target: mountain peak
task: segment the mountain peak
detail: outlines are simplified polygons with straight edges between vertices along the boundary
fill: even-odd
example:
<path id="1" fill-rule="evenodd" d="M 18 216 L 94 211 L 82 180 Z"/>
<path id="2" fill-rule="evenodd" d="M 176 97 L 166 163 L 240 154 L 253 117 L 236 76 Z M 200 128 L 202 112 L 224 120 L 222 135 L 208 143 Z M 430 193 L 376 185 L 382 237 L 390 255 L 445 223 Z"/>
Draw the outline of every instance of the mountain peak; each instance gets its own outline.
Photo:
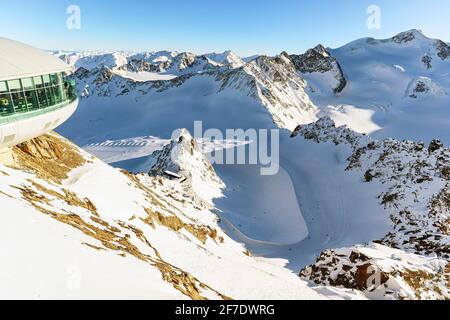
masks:
<path id="1" fill-rule="evenodd" d="M 155 151 L 152 155 L 154 162 L 150 170 L 150 174 L 154 176 L 159 175 L 175 174 L 179 176 L 181 183 L 185 184 L 188 190 L 192 190 L 195 194 L 203 200 L 211 204 L 213 199 L 222 196 L 221 189 L 225 187 L 224 183 L 220 180 L 211 164 L 187 129 L 181 129 L 173 134 L 171 142 L 161 150 Z"/>
<path id="2" fill-rule="evenodd" d="M 326 48 L 322 44 L 318 44 L 317 46 L 312 49 L 310 49 L 319 53 L 324 56 L 329 56 L 329 54 Z"/>
<path id="3" fill-rule="evenodd" d="M 406 31 L 398 34 L 391 38 L 390 40 L 396 43 L 407 43 L 417 39 L 424 39 L 424 38 L 428 39 L 423 33 L 421 30 L 416 29 L 413 29 Z"/>
<path id="4" fill-rule="evenodd" d="M 233 68 L 241 67 L 245 64 L 243 60 L 231 50 L 227 50 L 222 53 L 213 53 L 205 54 L 204 56 L 211 61 L 218 64 L 231 66 Z"/>

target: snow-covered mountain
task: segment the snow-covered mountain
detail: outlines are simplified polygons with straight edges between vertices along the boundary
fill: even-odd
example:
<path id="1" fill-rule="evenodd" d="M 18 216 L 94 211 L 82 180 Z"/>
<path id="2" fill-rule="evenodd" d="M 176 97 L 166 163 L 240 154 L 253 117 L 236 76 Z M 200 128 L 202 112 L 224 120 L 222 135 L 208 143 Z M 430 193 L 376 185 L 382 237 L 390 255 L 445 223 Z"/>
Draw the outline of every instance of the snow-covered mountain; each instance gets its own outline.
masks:
<path id="1" fill-rule="evenodd" d="M 336 58 L 332 57 L 323 45 L 319 45 L 314 48 L 309 50 L 305 54 L 299 55 L 291 55 L 290 58 L 293 62 L 296 68 L 307 80 L 311 87 L 311 91 L 320 90 L 319 88 L 316 89 L 314 84 L 314 77 L 319 77 L 316 82 L 329 85 L 328 90 L 331 89 L 336 94 L 342 92 L 347 85 L 347 81 L 340 65 Z"/>
<path id="2" fill-rule="evenodd" d="M 150 174 L 153 176 L 160 176 L 169 172 L 169 174 L 174 173 L 178 175 L 177 179 L 182 179 L 185 186 L 186 192 L 192 192 L 198 196 L 201 200 L 211 204 L 214 198 L 218 198 L 222 196 L 222 190 L 225 186 L 216 173 L 214 169 L 194 139 L 186 129 L 182 129 L 179 133 L 174 136 L 171 142 L 160 150 L 154 152 L 151 157 L 153 160 L 149 167 Z"/>
<path id="3" fill-rule="evenodd" d="M 8 226 L 0 236 L 1 241 L 8 244 L 1 252 L 2 266 L 0 296 L 4 298 L 46 298 L 177 299 L 246 299 L 250 297 L 262 299 L 325 299 L 320 287 L 311 288 L 294 274 L 275 261 L 252 257 L 245 247 L 229 238 L 219 227 L 217 217 L 210 209 L 194 199 L 195 193 L 187 194 L 179 183 L 163 176 L 135 175 L 106 165 L 56 134 L 48 134 L 14 148 L 15 165 L 10 168 L 0 164 L 0 199 L 4 221 Z M 361 298 L 362 296 L 346 290 L 333 290 L 333 297 Z M 200 159 L 185 153 L 183 158 L 193 165 Z M 173 141 L 173 152 L 179 154 L 177 142 Z"/>
<path id="4" fill-rule="evenodd" d="M 374 190 L 379 203 L 389 215 L 391 225 L 385 235 L 377 239 L 373 239 L 376 244 L 326 251 L 319 256 L 316 262 L 301 271 L 301 277 L 318 284 L 340 286 L 362 290 L 369 298 L 384 299 L 448 299 L 450 292 L 448 287 L 450 248 L 450 239 L 448 229 L 450 215 L 448 198 L 449 192 L 449 182 L 448 170 L 450 163 L 450 149 L 445 149 L 440 141 L 433 140 L 428 147 L 421 143 L 389 139 L 378 141 L 354 132 L 345 127 L 337 128 L 330 118 L 323 118 L 314 124 L 298 127 L 292 136 L 320 143 L 332 142 L 336 145 L 350 145 L 349 157 L 345 160 L 347 166 L 345 170 L 358 174 L 364 183 L 378 185 Z M 367 285 L 366 279 L 375 275 L 375 271 L 379 272 L 378 277 L 379 282 Z M 379 210 L 380 218 L 385 215 Z"/>
<path id="5" fill-rule="evenodd" d="M 284 298 L 449 299 L 450 247 L 449 229 L 450 129 L 450 47 L 444 41 L 428 38 L 416 29 L 385 39 L 362 38 L 335 50 L 320 45 L 305 52 L 241 58 L 231 52 L 199 55 L 166 51 L 137 53 L 56 52 L 57 56 L 74 66 L 73 78 L 82 97 L 76 114 L 57 132 L 120 168 L 114 169 L 54 133 L 16 147 L 16 167 L 0 166 L 0 202 L 24 215 L 8 217 L 8 224 L 27 229 L 20 241 L 9 231 L 1 239 L 13 243 L 2 261 L 23 261 L 22 253 L 29 242 L 41 249 L 38 266 L 31 274 L 23 270 L 28 265 L 11 262 L 3 275 L 8 287 L 20 282 L 15 293 L 35 297 L 126 297 L 131 289 L 138 298 Z M 262 163 L 241 165 L 211 164 L 208 159 L 212 151 L 245 145 L 251 148 L 257 141 L 193 138 L 195 121 L 201 121 L 204 130 L 213 128 L 224 134 L 228 129 L 279 129 L 279 157 L 273 160 L 280 171 L 272 176 L 261 176 Z M 81 272 L 81 289 L 74 291 L 60 285 L 67 269 Z M 51 273 L 59 275 L 49 289 L 34 280 Z M 61 256 L 60 262 L 48 270 L 43 257 Z M 98 275 L 106 264 L 112 273 Z M 27 222 L 37 218 L 38 227 Z"/>
<path id="6" fill-rule="evenodd" d="M 95 104 L 99 110 L 105 102 L 110 108 L 122 108 L 125 104 L 130 113 L 134 113 L 135 104 L 146 109 L 145 115 L 135 115 L 131 118 L 146 117 L 147 128 L 165 121 L 159 117 L 175 117 L 181 104 L 187 117 L 214 104 L 217 108 L 212 112 L 202 112 L 202 118 L 211 120 L 210 127 L 221 128 L 231 127 L 212 120 L 219 115 L 227 114 L 224 123 L 236 123 L 243 127 L 247 127 L 240 117 L 234 118 L 230 108 L 244 109 L 235 106 L 251 105 L 258 114 L 269 116 L 277 127 L 293 130 L 297 125 L 310 123 L 323 116 L 329 116 L 339 125 L 345 124 L 358 132 L 370 133 L 379 138 L 391 137 L 399 139 L 409 138 L 428 142 L 448 129 L 445 117 L 449 101 L 450 47 L 443 41 L 429 38 L 416 30 L 411 30 L 388 39 L 378 40 L 370 38 L 360 39 L 334 50 L 320 45 L 302 54 L 289 54 L 283 53 L 276 57 L 256 56 L 251 59 L 241 59 L 232 53 L 196 55 L 188 53 L 163 52 L 132 54 L 117 53 L 103 54 L 81 53 L 60 55 L 63 59 L 71 61 L 77 71 L 74 76 L 83 95 L 91 100 L 82 101 L 79 113 L 85 113 L 84 109 L 89 107 L 90 113 L 80 118 L 103 123 L 108 127 L 116 127 L 108 116 L 97 117 L 97 110 L 88 106 Z M 107 139 L 127 138 L 115 134 L 100 137 L 87 127 L 82 139 L 70 128 L 80 121 L 77 115 L 60 131 L 70 136 L 78 143 L 94 142 L 96 138 Z M 157 115 L 153 112 L 160 104 L 173 110 Z M 141 129 L 138 135 L 155 134 L 161 135 L 160 130 Z M 259 121 L 257 127 L 272 126 L 267 120 Z M 192 129 L 186 121 L 177 126 Z M 101 102 L 93 102 L 98 95 L 104 97 Z M 433 128 L 428 127 L 429 122 L 435 122 Z M 80 55 L 77 61 L 73 56 Z"/>
<path id="7" fill-rule="evenodd" d="M 366 115 L 366 126 L 375 125 L 374 129 L 366 131 L 360 129 L 357 131 L 370 133 L 379 138 L 390 137 L 400 139 L 411 139 L 429 142 L 439 135 L 444 142 L 449 143 L 447 131 L 448 127 L 446 116 L 450 98 L 447 93 L 450 83 L 450 60 L 447 53 L 450 48 L 445 42 L 427 37 L 417 30 L 410 30 L 388 39 L 378 40 L 370 38 L 360 39 L 350 43 L 340 48 L 329 50 L 330 54 L 337 59 L 347 79 L 347 87 L 338 95 L 331 95 L 318 92 L 310 94 L 312 101 L 328 115 L 339 124 L 347 124 L 356 129 L 362 125 L 354 123 L 355 119 L 361 119 L 360 115 Z M 346 106 L 337 112 L 338 106 Z M 347 106 L 352 106 L 351 111 Z"/>

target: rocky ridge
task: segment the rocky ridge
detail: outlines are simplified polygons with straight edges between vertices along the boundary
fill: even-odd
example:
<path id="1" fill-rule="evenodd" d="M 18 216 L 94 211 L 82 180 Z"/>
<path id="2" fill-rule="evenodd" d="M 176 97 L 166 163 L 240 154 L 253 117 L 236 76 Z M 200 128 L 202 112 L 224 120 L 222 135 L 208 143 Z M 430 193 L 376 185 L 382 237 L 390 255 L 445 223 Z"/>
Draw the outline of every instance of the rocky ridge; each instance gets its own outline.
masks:
<path id="1" fill-rule="evenodd" d="M 448 202 L 449 189 L 448 164 L 450 160 L 450 149 L 445 148 L 437 139 L 427 146 L 422 143 L 389 139 L 378 141 L 364 135 L 356 133 L 344 126 L 338 128 L 330 118 L 323 118 L 314 124 L 301 126 L 296 129 L 292 136 L 314 141 L 318 143 L 331 142 L 337 145 L 344 144 L 351 146 L 353 152 L 348 158 L 347 170 L 359 172 L 364 182 L 381 184 L 383 192 L 378 195 L 379 203 L 390 215 L 393 230 L 380 239 L 374 239 L 376 251 L 389 252 L 395 249 L 402 253 L 406 260 L 422 259 L 427 266 L 433 265 L 437 267 L 425 270 L 411 262 L 409 267 L 389 266 L 390 271 L 382 275 L 384 280 L 375 287 L 365 286 L 358 284 L 362 266 L 367 269 L 368 263 L 378 265 L 384 261 L 375 259 L 375 253 L 358 260 L 350 257 L 371 247 L 363 246 L 346 249 L 330 250 L 323 253 L 313 265 L 307 267 L 300 272 L 301 277 L 317 284 L 326 284 L 361 289 L 369 296 L 374 291 L 385 298 L 424 298 L 430 295 L 436 298 L 449 298 L 448 286 L 432 285 L 438 283 L 445 283 L 449 278 L 450 238 L 448 227 L 450 220 L 450 206 Z M 397 286 L 391 283 L 385 285 L 393 274 L 396 279 L 402 278 L 403 283 L 414 280 L 405 287 Z M 432 283 L 425 287 L 419 284 L 433 279 Z M 379 265 L 376 270 L 384 269 Z"/>

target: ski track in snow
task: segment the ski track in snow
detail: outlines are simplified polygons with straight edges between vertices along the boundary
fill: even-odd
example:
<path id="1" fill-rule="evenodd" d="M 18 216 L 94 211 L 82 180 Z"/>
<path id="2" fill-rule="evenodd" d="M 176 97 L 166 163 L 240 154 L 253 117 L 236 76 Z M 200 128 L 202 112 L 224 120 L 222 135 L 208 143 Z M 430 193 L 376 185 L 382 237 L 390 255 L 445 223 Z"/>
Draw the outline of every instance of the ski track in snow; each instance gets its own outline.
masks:
<path id="1" fill-rule="evenodd" d="M 85 145 L 83 149 L 88 152 L 101 159 L 106 163 L 110 164 L 151 156 L 154 151 L 161 150 L 166 145 L 170 143 L 170 139 L 163 139 L 151 136 L 145 137 L 139 137 L 117 140 L 109 140 L 104 142 Z M 211 141 L 200 139 L 196 141 L 205 154 L 213 151 L 218 150 L 238 147 L 250 143 L 246 141 L 228 140 L 217 140 Z"/>

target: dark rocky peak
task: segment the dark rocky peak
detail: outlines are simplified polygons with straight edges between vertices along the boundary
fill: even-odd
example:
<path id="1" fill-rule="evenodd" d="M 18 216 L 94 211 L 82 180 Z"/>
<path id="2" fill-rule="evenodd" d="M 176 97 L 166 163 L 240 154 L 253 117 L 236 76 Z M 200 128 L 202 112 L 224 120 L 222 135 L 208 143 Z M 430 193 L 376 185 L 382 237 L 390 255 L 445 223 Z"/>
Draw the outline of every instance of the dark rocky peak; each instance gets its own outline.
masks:
<path id="1" fill-rule="evenodd" d="M 319 44 L 319 45 L 311 49 L 307 50 L 304 54 L 300 55 L 291 55 L 289 56 L 298 71 L 305 74 L 318 72 L 323 73 L 331 72 L 333 76 L 337 81 L 336 85 L 333 89 L 334 93 L 340 93 L 347 86 L 347 81 L 345 77 L 342 69 L 339 63 L 336 58 L 332 56 L 329 52 L 323 45 Z"/>
<path id="2" fill-rule="evenodd" d="M 413 29 L 411 30 L 400 33 L 388 40 L 389 42 L 389 40 L 395 43 L 402 44 L 407 43 L 420 38 L 425 38 L 421 30 Z"/>
<path id="3" fill-rule="evenodd" d="M 106 67 L 101 67 L 103 68 L 98 69 L 97 75 L 95 80 L 94 82 L 99 85 L 107 83 L 111 81 L 113 77 L 114 74 L 113 73 L 110 69 Z"/>
<path id="4" fill-rule="evenodd" d="M 90 71 L 85 68 L 81 67 L 77 69 L 71 76 L 78 79 L 84 79 L 88 77 L 92 74 L 91 71 Z"/>
<path id="5" fill-rule="evenodd" d="M 446 43 L 440 40 L 437 40 L 436 43 L 437 56 L 443 60 L 445 60 L 449 58 L 450 56 L 450 46 Z"/>

